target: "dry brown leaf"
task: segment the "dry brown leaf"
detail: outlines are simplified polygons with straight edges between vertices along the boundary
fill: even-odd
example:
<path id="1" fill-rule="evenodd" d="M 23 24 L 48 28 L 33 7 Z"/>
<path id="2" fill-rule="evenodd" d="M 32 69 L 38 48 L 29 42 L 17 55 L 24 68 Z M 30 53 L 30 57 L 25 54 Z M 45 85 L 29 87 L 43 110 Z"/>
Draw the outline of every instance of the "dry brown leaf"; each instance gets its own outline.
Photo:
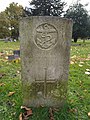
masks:
<path id="1" fill-rule="evenodd" d="M 77 113 L 77 109 L 73 108 L 68 110 L 70 111 L 68 112 Z"/>
<path id="2" fill-rule="evenodd" d="M 29 110 L 23 113 L 23 119 L 26 120 L 29 118 L 30 115 L 31 117 L 32 113 L 33 115 L 32 110 Z"/>
<path id="3" fill-rule="evenodd" d="M 71 98 L 70 103 L 73 103 L 75 101 L 72 99 Z"/>
<path id="4" fill-rule="evenodd" d="M 28 110 L 32 110 L 31 109 L 26 107 L 27 106 L 21 106 L 21 109 L 24 109 L 28 111 Z"/>
<path id="5" fill-rule="evenodd" d="M 6 85 L 4 83 L 0 83 L 0 86 Z"/>
<path id="6" fill-rule="evenodd" d="M 50 107 L 49 112 L 50 120 L 54 120 L 53 109 L 51 108 Z"/>
<path id="7" fill-rule="evenodd" d="M 90 117 L 90 112 L 88 112 L 88 117 Z"/>
<path id="8" fill-rule="evenodd" d="M 21 106 L 21 109 L 25 109 L 25 112 L 22 114 L 23 120 L 27 120 L 29 116 L 31 116 L 33 114 L 31 109 L 26 107 L 27 106 Z"/>
<path id="9" fill-rule="evenodd" d="M 23 115 L 24 114 L 20 113 L 19 118 L 19 120 L 23 120 L 23 117 L 22 119 Z"/>
<path id="10" fill-rule="evenodd" d="M 27 115 L 27 117 L 33 114 L 32 111 L 33 110 L 28 110 L 27 113 L 26 117 Z"/>
<path id="11" fill-rule="evenodd" d="M 12 96 L 15 92 L 9 92 L 8 96 Z"/>
<path id="12" fill-rule="evenodd" d="M 0 56 L 3 56 L 5 54 L 2 52 L 0 52 Z"/>
<path id="13" fill-rule="evenodd" d="M 59 112 L 59 109 L 57 108 L 53 108 L 54 113 L 55 112 Z"/>
<path id="14" fill-rule="evenodd" d="M 5 74 L 4 73 L 0 73 L 0 78 L 2 78 Z"/>

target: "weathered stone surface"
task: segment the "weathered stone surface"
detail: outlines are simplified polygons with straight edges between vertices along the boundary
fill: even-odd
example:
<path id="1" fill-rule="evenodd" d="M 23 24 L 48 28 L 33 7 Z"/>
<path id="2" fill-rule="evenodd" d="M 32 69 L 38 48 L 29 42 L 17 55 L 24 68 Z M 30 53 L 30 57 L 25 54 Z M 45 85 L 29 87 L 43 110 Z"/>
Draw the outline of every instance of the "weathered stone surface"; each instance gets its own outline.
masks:
<path id="1" fill-rule="evenodd" d="M 64 101 L 65 101 L 67 90 L 67 85 L 69 66 L 70 44 L 71 37 L 72 31 L 72 21 L 58 17 L 38 16 L 33 16 L 35 17 L 24 18 L 21 20 L 20 25 L 21 52 L 22 66 L 22 73 L 23 93 L 23 97 L 24 105 L 33 106 L 41 106 L 39 105 L 48 106 L 57 106 L 55 107 L 61 106 Z"/>

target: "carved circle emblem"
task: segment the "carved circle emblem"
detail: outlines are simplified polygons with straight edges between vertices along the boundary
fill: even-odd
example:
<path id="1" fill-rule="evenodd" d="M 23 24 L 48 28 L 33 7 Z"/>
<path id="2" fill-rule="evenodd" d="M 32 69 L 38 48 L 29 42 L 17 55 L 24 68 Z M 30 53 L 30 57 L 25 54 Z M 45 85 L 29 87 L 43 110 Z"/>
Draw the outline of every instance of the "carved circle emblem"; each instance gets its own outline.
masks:
<path id="1" fill-rule="evenodd" d="M 57 33 L 58 35 L 56 28 L 53 26 L 47 23 L 46 23 L 39 25 L 36 29 L 35 42 L 35 43 L 37 46 L 38 47 L 45 50 L 49 49 L 55 46 L 57 42 L 57 35 L 58 37 Z"/>

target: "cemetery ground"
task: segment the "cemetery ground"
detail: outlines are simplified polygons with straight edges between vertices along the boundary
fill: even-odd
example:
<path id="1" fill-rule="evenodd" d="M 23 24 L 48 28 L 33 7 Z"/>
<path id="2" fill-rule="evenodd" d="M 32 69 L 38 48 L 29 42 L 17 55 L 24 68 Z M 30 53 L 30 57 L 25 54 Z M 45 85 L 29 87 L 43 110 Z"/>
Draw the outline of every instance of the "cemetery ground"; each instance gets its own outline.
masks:
<path id="1" fill-rule="evenodd" d="M 67 98 L 67 102 L 66 103 L 62 109 L 56 108 L 49 108 L 42 106 L 41 106 L 38 108 L 30 108 L 29 110 L 31 109 L 27 115 L 28 116 L 28 120 L 89 120 L 90 118 L 90 39 L 83 44 L 80 40 L 79 43 L 82 45 L 77 46 L 76 44 L 78 43 L 73 43 L 76 45 L 71 47 L 70 67 L 68 86 Z M 13 54 L 13 50 L 18 50 L 19 48 L 19 42 L 9 42 L 5 43 L 4 41 L 0 41 L 0 120 L 22 120 L 22 112 L 25 116 L 26 115 L 25 110 L 26 112 L 28 108 L 21 109 L 21 105 L 23 108 L 22 97 L 22 92 L 21 75 L 21 71 L 20 58 L 13 60 L 12 61 L 8 60 L 8 55 L 12 55 Z"/>

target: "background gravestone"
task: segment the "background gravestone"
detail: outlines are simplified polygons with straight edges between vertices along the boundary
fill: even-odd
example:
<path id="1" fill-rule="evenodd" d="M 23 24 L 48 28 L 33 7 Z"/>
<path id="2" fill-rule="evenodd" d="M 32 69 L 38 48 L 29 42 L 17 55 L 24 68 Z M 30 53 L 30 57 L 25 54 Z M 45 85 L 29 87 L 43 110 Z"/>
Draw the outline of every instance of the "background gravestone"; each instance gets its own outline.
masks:
<path id="1" fill-rule="evenodd" d="M 23 18 L 20 23 L 20 29 L 21 49 L 22 69 L 22 73 L 23 93 L 23 99 L 24 105 L 33 106 L 38 106 L 42 105 L 47 106 L 53 106 L 57 107 L 62 105 L 66 98 L 67 88 L 67 84 L 69 68 L 70 45 L 70 44 L 72 32 L 72 21 L 67 19 L 59 18 L 61 17 L 41 16 L 34 16 L 27 18 Z"/>
<path id="2" fill-rule="evenodd" d="M 20 50 L 13 50 L 13 54 L 16 56 L 20 57 Z"/>

